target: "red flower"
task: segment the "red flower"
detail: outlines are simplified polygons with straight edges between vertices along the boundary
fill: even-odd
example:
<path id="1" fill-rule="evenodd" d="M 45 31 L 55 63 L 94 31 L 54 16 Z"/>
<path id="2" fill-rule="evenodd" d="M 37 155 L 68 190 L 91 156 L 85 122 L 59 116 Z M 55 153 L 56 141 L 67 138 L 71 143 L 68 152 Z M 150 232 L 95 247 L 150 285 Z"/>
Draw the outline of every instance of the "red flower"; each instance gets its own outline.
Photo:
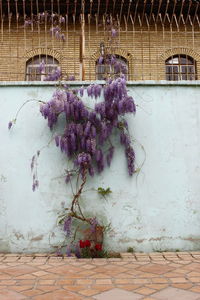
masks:
<path id="1" fill-rule="evenodd" d="M 91 242 L 89 240 L 85 240 L 85 241 L 80 240 L 79 242 L 80 248 L 90 247 L 91 246 Z"/>
<path id="2" fill-rule="evenodd" d="M 86 246 L 84 241 L 80 240 L 79 242 L 80 248 L 85 248 L 85 246 Z"/>
<path id="3" fill-rule="evenodd" d="M 86 240 L 85 243 L 85 247 L 90 247 L 91 246 L 91 242 L 88 240 Z"/>
<path id="4" fill-rule="evenodd" d="M 100 244 L 96 244 L 95 247 L 96 250 L 98 251 L 102 251 L 102 245 Z"/>

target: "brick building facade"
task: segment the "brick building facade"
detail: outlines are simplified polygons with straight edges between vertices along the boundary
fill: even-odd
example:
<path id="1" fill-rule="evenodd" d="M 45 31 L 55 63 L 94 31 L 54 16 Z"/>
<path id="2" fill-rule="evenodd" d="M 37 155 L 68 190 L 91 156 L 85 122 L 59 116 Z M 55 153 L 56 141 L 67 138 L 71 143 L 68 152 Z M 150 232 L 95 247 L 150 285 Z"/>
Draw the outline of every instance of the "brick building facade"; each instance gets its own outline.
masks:
<path id="1" fill-rule="evenodd" d="M 104 44 L 105 49 L 109 48 L 109 32 L 106 28 L 106 23 L 108 19 L 116 26 L 118 31 L 115 44 L 112 48 L 112 53 L 123 60 L 128 66 L 128 80 L 197 80 L 200 72 L 200 28 L 199 15 L 200 11 L 199 2 L 194 0 L 169 1 L 165 0 L 123 1 L 106 0 L 64 1 L 39 1 L 35 0 L 25 1 L 20 0 L 16 1 L 0 1 L 1 15 L 0 81 L 19 81 L 34 79 L 27 75 L 29 65 L 34 66 L 35 58 L 51 58 L 61 69 L 66 79 L 70 75 L 74 75 L 77 80 L 93 80 L 98 79 L 96 66 L 101 53 L 100 44 Z M 52 28 L 58 27 L 64 38 L 52 35 Z M 54 20 L 51 16 L 56 15 Z"/>

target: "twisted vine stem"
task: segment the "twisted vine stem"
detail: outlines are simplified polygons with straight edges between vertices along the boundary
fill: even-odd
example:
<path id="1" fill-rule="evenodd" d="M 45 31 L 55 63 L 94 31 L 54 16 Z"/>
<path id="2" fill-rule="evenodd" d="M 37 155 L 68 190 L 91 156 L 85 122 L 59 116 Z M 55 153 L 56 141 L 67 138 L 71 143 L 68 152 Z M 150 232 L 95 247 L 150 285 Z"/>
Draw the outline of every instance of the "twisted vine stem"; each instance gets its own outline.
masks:
<path id="1" fill-rule="evenodd" d="M 79 199 L 82 193 L 82 192 L 87 180 L 87 167 L 85 167 L 82 174 L 82 182 L 79 189 L 76 194 L 75 194 L 73 198 L 71 207 L 71 211 L 70 215 L 75 218 L 88 223 L 91 224 L 91 220 L 90 219 L 85 217 L 82 212 L 79 202 Z M 76 204 L 78 206 L 80 213 L 80 215 L 79 216 L 75 210 L 75 208 Z"/>

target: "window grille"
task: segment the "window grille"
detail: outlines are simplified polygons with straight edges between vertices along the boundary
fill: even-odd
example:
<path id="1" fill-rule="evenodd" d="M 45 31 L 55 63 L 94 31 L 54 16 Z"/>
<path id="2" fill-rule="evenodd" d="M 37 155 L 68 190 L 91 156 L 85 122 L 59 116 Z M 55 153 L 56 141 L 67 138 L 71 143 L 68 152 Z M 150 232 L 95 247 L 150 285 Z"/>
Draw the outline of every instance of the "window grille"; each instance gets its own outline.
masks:
<path id="1" fill-rule="evenodd" d="M 186 55 L 176 55 L 171 57 L 166 60 L 166 80 L 172 80 L 176 81 L 181 80 L 195 80 L 197 79 L 196 68 L 196 64 L 195 60 L 191 57 Z"/>
<path id="2" fill-rule="evenodd" d="M 97 60 L 96 65 L 96 79 L 99 80 L 105 80 L 108 76 L 108 75 L 113 78 L 116 78 L 120 76 L 120 74 L 124 74 L 126 77 L 127 79 L 128 68 L 128 64 L 127 60 L 123 57 L 118 55 L 114 55 L 115 57 L 115 64 L 111 64 L 108 59 L 108 62 L 106 62 L 107 59 L 104 59 L 103 64 L 99 64 L 99 60 Z"/>
<path id="3" fill-rule="evenodd" d="M 55 72 L 59 65 L 58 61 L 53 57 L 52 56 L 42 55 L 37 55 L 39 56 L 35 56 L 28 61 L 26 65 L 26 80 L 29 81 L 44 81 L 47 76 L 52 73 Z"/>

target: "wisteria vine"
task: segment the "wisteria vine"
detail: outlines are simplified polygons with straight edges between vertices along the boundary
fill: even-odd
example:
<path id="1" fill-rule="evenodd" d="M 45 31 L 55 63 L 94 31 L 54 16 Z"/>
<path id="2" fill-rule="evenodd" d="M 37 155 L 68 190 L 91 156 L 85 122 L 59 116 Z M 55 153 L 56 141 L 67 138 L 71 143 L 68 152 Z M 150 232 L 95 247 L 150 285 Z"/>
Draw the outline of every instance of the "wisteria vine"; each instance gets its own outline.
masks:
<path id="1" fill-rule="evenodd" d="M 71 170 L 67 170 L 65 181 L 68 183 L 75 177 L 80 177 L 81 182 L 76 192 L 73 196 L 71 206 L 62 217 L 63 228 L 68 238 L 71 234 L 71 230 L 74 218 L 87 223 L 88 223 L 92 231 L 100 225 L 97 220 L 93 218 L 85 217 L 80 206 L 79 200 L 89 176 L 93 176 L 103 171 L 105 167 L 110 166 L 114 154 L 115 148 L 112 142 L 112 136 L 118 134 L 120 143 L 124 148 L 129 175 L 132 176 L 135 171 L 135 154 L 132 146 L 128 128 L 128 124 L 124 117 L 127 113 L 135 114 L 136 108 L 133 98 L 128 95 L 125 76 L 121 75 L 120 77 L 114 80 L 108 79 L 105 85 L 94 84 L 90 85 L 86 88 L 82 87 L 76 90 L 72 90 L 67 87 L 62 88 L 55 91 L 50 101 L 41 104 L 40 111 L 43 117 L 47 120 L 50 131 L 54 128 L 58 121 L 59 115 L 64 115 L 65 119 L 65 127 L 63 133 L 55 136 L 55 143 L 66 156 L 70 160 L 72 161 L 74 166 Z M 103 101 L 97 101 L 93 109 L 87 107 L 82 99 L 83 94 L 96 99 L 102 97 Z"/>
<path id="2" fill-rule="evenodd" d="M 51 100 L 45 104 L 41 104 L 40 110 L 44 118 L 48 120 L 48 125 L 51 130 L 58 120 L 59 114 L 64 114 L 66 118 L 66 125 L 63 134 L 55 137 L 56 146 L 60 148 L 62 152 L 66 154 L 67 158 L 73 159 L 74 165 L 83 177 L 85 170 L 87 170 L 90 176 L 103 171 L 106 163 L 110 167 L 114 152 L 114 146 L 112 145 L 111 138 L 114 129 L 117 129 L 120 135 L 120 142 L 124 147 L 127 160 L 129 175 L 134 174 L 134 165 L 135 157 L 128 131 L 128 125 L 123 116 L 128 113 L 135 113 L 136 109 L 133 98 L 127 94 L 126 81 L 123 75 L 115 80 L 108 79 L 106 86 L 102 86 L 98 84 L 88 86 L 86 90 L 89 97 L 99 98 L 103 94 L 104 100 L 96 104 L 93 110 L 88 108 L 81 99 L 84 92 L 84 88 L 72 91 L 68 89 L 58 90 L 55 91 Z M 66 181 L 68 182 L 74 172 L 67 174 Z M 105 154 L 104 147 L 106 143 L 110 146 Z"/>

